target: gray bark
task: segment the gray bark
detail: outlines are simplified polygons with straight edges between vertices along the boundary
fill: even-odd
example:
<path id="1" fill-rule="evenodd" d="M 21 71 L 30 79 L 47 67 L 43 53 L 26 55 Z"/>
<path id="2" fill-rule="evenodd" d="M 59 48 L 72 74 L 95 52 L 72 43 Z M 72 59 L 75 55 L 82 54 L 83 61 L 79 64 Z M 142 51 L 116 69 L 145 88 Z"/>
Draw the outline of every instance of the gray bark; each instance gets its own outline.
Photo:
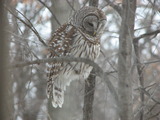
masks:
<path id="1" fill-rule="evenodd" d="M 0 19 L 1 17 L 0 22 L 0 91 L 1 95 L 0 100 L 0 120 L 9 120 L 11 116 L 10 106 L 9 101 L 9 88 L 10 88 L 9 84 L 9 80 L 7 76 L 7 74 L 6 65 L 8 64 L 7 60 L 8 62 L 8 52 L 7 41 L 7 37 L 4 31 L 5 27 L 7 26 L 6 21 L 7 21 L 6 16 L 6 12 L 4 10 L 4 6 L 3 8 L 4 2 L 4 0 L 1 0 L 0 3 Z"/>
<path id="2" fill-rule="evenodd" d="M 131 120 L 133 119 L 133 115 L 132 106 L 133 105 L 132 100 L 132 84 L 131 73 L 130 73 L 132 65 L 131 64 L 131 59 L 132 45 L 132 41 L 134 33 L 134 21 L 135 17 L 136 1 L 134 0 L 124 0 L 122 4 L 122 21 L 120 31 L 119 43 L 119 47 L 118 66 L 118 75 L 119 79 L 118 84 L 119 104 L 119 115 L 121 120 Z"/>
<path id="3" fill-rule="evenodd" d="M 84 98 L 83 115 L 83 120 L 93 120 L 93 104 L 94 98 L 95 88 L 96 82 L 95 78 L 96 80 L 95 72 L 93 69 L 91 73 L 89 76 L 89 77 L 85 82 Z"/>

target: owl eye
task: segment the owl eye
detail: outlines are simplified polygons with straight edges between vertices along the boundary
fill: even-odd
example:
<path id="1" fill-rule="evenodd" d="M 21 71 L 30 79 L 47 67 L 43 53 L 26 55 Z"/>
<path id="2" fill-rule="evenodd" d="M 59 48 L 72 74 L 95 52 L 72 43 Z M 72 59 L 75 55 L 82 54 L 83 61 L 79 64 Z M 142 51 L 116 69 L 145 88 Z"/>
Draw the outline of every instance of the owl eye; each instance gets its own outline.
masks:
<path id="1" fill-rule="evenodd" d="M 89 26 L 94 27 L 93 23 L 88 22 Z"/>

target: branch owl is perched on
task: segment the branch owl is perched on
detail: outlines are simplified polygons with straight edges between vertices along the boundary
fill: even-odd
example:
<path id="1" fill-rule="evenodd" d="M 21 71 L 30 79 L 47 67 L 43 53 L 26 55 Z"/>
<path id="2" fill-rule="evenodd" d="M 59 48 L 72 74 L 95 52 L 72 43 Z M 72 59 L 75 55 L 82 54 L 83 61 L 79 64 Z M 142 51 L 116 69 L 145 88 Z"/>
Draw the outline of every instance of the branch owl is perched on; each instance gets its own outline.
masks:
<path id="1" fill-rule="evenodd" d="M 95 7 L 83 7 L 75 13 L 69 22 L 63 25 L 55 31 L 52 38 L 49 42 L 49 58 L 54 58 L 62 56 L 81 57 L 90 59 L 94 61 L 99 55 L 100 53 L 100 39 L 101 35 L 103 32 L 106 20 L 106 17 L 103 12 L 99 9 Z M 69 85 L 72 80 L 81 79 L 86 79 L 89 75 L 92 69 L 92 67 L 87 64 L 83 63 L 71 62 L 70 63 L 64 62 L 53 62 L 48 64 L 47 73 L 48 80 L 47 81 L 47 94 L 52 100 L 52 106 L 56 108 L 57 106 L 62 107 L 62 105 L 64 101 L 64 91 L 66 90 L 66 86 Z"/>

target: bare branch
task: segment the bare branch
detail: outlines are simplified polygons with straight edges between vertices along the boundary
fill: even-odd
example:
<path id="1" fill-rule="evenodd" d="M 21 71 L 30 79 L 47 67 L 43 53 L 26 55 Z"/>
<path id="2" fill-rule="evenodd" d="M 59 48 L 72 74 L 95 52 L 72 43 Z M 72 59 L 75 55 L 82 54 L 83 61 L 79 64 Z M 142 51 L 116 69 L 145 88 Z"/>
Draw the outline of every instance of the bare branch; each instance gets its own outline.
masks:
<path id="1" fill-rule="evenodd" d="M 158 104 L 160 104 L 160 102 L 152 97 L 144 88 L 139 88 L 140 92 L 141 91 L 147 96 L 151 99 Z"/>
<path id="2" fill-rule="evenodd" d="M 70 7 L 71 7 L 73 11 L 76 11 L 74 8 L 73 4 L 72 6 L 71 3 L 67 0 L 66 1 Z"/>
<path id="3" fill-rule="evenodd" d="M 147 119 L 148 120 L 149 120 L 159 115 L 160 113 L 160 111 L 158 112 L 152 116 Z"/>
<path id="4" fill-rule="evenodd" d="M 140 59 L 139 46 L 139 42 L 137 41 L 133 41 L 134 50 L 136 57 L 135 56 L 135 61 L 137 65 L 136 66 L 138 77 L 139 82 L 141 87 L 144 88 L 144 79 L 143 68 L 144 68 L 142 64 L 141 63 Z M 144 101 L 145 99 L 144 94 L 141 90 L 140 92 L 140 96 L 141 104 L 142 107 L 144 105 Z M 140 120 L 143 120 L 144 116 L 144 111 L 145 110 L 141 109 L 140 114 Z"/>
<path id="5" fill-rule="evenodd" d="M 109 0 L 105 0 L 108 4 L 110 6 L 117 11 L 117 12 L 121 17 L 122 12 L 122 8 Z"/>
<path id="6" fill-rule="evenodd" d="M 45 6 L 50 12 L 58 24 L 60 27 L 61 25 L 61 24 L 54 13 L 52 11 L 43 1 L 39 0 L 38 0 L 41 4 Z"/>
<path id="7" fill-rule="evenodd" d="M 47 47 L 46 43 L 45 43 L 37 31 L 32 24 L 29 19 L 24 16 L 20 11 L 16 10 L 16 11 L 22 15 L 28 22 L 30 24 L 28 24 L 23 20 L 14 14 L 9 8 L 5 7 L 13 16 L 19 20 L 33 31 L 38 38 L 41 43 L 46 47 Z"/>
<path id="8" fill-rule="evenodd" d="M 148 114 L 156 107 L 158 103 L 155 103 L 148 111 L 146 114 Z"/>
<path id="9" fill-rule="evenodd" d="M 77 58 L 66 56 L 64 57 L 53 58 L 43 59 L 36 60 L 32 61 L 29 61 L 21 63 L 14 64 L 8 67 L 11 68 L 22 67 L 35 64 L 47 63 L 56 62 L 65 62 L 63 61 L 68 62 L 83 62 L 90 65 L 94 67 L 94 69 L 97 69 L 95 70 L 99 72 L 97 72 L 100 77 L 103 72 L 103 70 L 94 62 L 89 59 L 83 58 Z"/>
<path id="10" fill-rule="evenodd" d="M 68 56 L 66 57 L 51 58 L 47 59 L 41 59 L 33 61 L 29 61 L 21 63 L 14 64 L 8 67 L 11 68 L 22 67 L 35 64 L 47 63 L 56 62 L 81 62 L 88 64 L 93 67 L 94 70 L 96 75 L 103 79 L 104 80 L 107 86 L 112 94 L 115 101 L 116 101 L 117 107 L 118 105 L 118 96 L 114 87 L 108 77 L 108 72 L 103 72 L 103 70 L 98 66 L 99 65 L 89 59 L 84 58 L 80 58 L 70 57 Z"/>
<path id="11" fill-rule="evenodd" d="M 141 64 L 145 64 L 145 65 L 149 64 L 156 63 L 160 62 L 160 59 L 157 60 L 149 61 L 141 63 Z"/>
<path id="12" fill-rule="evenodd" d="M 87 5 L 85 4 L 87 4 L 89 0 L 85 0 L 83 3 L 83 7 Z"/>
<path id="13" fill-rule="evenodd" d="M 140 35 L 140 36 L 133 39 L 134 41 L 138 41 L 139 39 L 153 35 L 155 35 L 156 36 L 159 32 L 160 34 L 160 30 L 156 30 L 154 31 Z"/>

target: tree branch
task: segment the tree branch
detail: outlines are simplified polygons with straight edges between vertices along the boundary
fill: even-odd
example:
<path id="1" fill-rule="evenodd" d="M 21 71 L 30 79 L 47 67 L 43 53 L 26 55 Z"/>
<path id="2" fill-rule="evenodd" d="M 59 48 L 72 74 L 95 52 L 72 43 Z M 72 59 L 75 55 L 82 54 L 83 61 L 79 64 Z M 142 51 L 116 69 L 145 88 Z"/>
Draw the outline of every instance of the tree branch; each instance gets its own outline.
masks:
<path id="1" fill-rule="evenodd" d="M 160 30 L 156 30 L 154 31 L 140 35 L 140 36 L 133 39 L 133 41 L 137 41 L 142 38 L 147 37 L 152 35 L 156 35 L 155 36 L 159 33 L 160 33 Z"/>
<path id="2" fill-rule="evenodd" d="M 155 102 L 155 103 L 160 104 L 160 102 L 152 97 L 144 88 L 140 88 L 138 89 L 151 99 Z"/>
<path id="3" fill-rule="evenodd" d="M 143 63 L 141 63 L 146 65 L 149 64 L 156 63 L 160 62 L 160 59 L 157 60 L 149 61 Z"/>
<path id="4" fill-rule="evenodd" d="M 52 11 L 43 1 L 39 0 L 38 0 L 41 4 L 45 6 L 50 12 L 58 24 L 60 27 L 61 25 L 61 24 L 54 13 Z"/>
<path id="5" fill-rule="evenodd" d="M 7 10 L 8 11 L 16 18 L 29 28 L 33 31 L 38 38 L 41 43 L 46 47 L 47 47 L 46 43 L 45 43 L 37 31 L 32 24 L 28 18 L 25 18 L 27 17 L 23 15 L 20 11 L 16 10 L 19 14 L 20 14 L 27 20 L 29 24 L 28 24 L 23 20 L 14 14 L 9 8 L 5 7 Z"/>
<path id="6" fill-rule="evenodd" d="M 70 7 L 71 7 L 73 11 L 77 11 L 73 8 L 75 7 L 69 2 L 71 1 L 67 0 L 66 1 Z M 73 2 L 74 2 L 74 1 L 73 0 Z"/>
<path id="7" fill-rule="evenodd" d="M 160 111 L 155 114 L 151 116 L 147 119 L 145 120 L 149 120 L 159 115 L 160 113 Z M 158 119 L 158 118 L 157 117 L 157 119 Z"/>
<path id="8" fill-rule="evenodd" d="M 135 41 L 133 41 L 134 51 L 136 56 L 135 59 L 137 72 L 140 85 L 143 89 L 144 86 L 144 82 L 143 69 L 144 68 L 142 64 L 141 65 L 140 57 L 139 48 L 139 44 L 137 40 Z M 144 94 L 141 90 L 140 92 L 140 94 L 141 106 L 145 105 L 144 104 L 144 98 L 145 100 L 144 95 Z M 143 120 L 144 116 L 144 111 L 145 110 L 141 109 L 140 114 L 140 120 Z"/>
<path id="9" fill-rule="evenodd" d="M 110 6 L 117 11 L 117 12 L 121 17 L 122 13 L 122 8 L 119 6 L 115 4 L 109 0 L 105 0 L 108 4 Z"/>
<path id="10" fill-rule="evenodd" d="M 93 69 L 89 76 L 87 80 L 85 80 L 85 86 L 84 95 L 85 93 L 84 100 L 83 115 L 83 120 L 93 120 L 93 103 L 94 99 L 95 87 L 96 82 L 95 78 L 96 80 L 95 72 Z"/>
<path id="11" fill-rule="evenodd" d="M 64 57 L 50 58 L 45 59 L 41 59 L 32 61 L 28 61 L 20 63 L 13 64 L 8 67 L 11 68 L 22 67 L 35 64 L 47 63 L 56 62 L 65 62 L 63 61 L 68 62 L 83 62 L 90 65 L 91 66 L 93 66 L 96 70 L 99 76 L 102 75 L 99 73 L 103 73 L 103 70 L 94 62 L 89 59 L 85 58 L 78 58 L 67 56 Z"/>
<path id="12" fill-rule="evenodd" d="M 22 62 L 24 63 L 19 63 L 8 66 L 8 68 L 13 68 L 11 69 L 18 67 L 22 67 L 35 64 L 39 64 L 38 65 L 42 63 L 60 62 L 82 62 L 88 64 L 93 67 L 94 71 L 95 71 L 95 75 L 99 76 L 104 82 L 105 80 L 105 82 L 111 93 L 116 102 L 116 103 L 118 107 L 118 96 L 115 89 L 113 85 L 109 79 L 108 76 L 108 72 L 105 72 L 98 66 L 99 65 L 89 59 L 85 58 L 78 58 L 66 56 L 66 57 L 51 58 L 45 59 L 41 59 L 32 61 Z"/>

